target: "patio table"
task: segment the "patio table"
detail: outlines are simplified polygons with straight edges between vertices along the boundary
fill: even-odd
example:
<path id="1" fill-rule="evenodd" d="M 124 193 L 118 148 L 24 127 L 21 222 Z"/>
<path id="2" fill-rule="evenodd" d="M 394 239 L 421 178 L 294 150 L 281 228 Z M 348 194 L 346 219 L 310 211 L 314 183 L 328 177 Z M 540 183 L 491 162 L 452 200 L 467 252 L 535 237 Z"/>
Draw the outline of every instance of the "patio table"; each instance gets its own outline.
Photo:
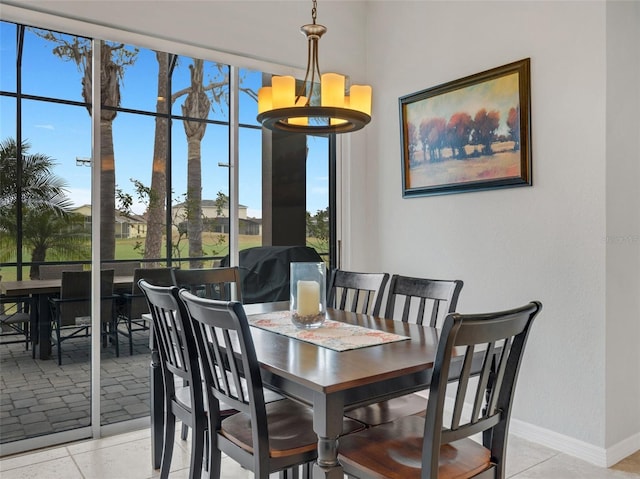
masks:
<path id="1" fill-rule="evenodd" d="M 56 279 L 36 280 L 4 281 L 0 282 L 0 294 L 8 297 L 15 296 L 25 296 L 30 295 L 33 299 L 33 306 L 30 312 L 31 321 L 30 322 L 32 344 L 34 357 L 41 359 L 49 359 L 51 354 L 51 322 L 49 306 L 49 297 L 60 292 L 61 282 L 61 278 Z M 116 276 L 114 279 L 114 287 L 122 288 L 126 287 L 130 288 L 133 281 L 133 276 Z"/>

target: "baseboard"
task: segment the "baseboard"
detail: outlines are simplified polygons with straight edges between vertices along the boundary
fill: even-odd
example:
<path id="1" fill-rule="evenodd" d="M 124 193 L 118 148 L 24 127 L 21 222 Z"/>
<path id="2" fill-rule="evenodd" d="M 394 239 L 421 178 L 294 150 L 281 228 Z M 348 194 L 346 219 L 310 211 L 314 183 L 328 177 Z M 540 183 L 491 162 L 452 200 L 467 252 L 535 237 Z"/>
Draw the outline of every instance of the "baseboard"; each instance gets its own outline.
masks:
<path id="1" fill-rule="evenodd" d="M 559 433 L 512 418 L 509 432 L 531 442 L 537 443 L 585 461 L 597 466 L 607 468 L 632 454 L 640 449 L 640 433 L 630 437 L 608 448 L 602 448 Z"/>
<path id="2" fill-rule="evenodd" d="M 519 420 L 511 418 L 509 429 L 509 433 L 531 442 L 539 444 L 574 457 L 599 467 L 609 468 L 623 459 L 640 450 L 640 432 L 607 448 L 601 448 L 577 439 Z M 450 413 L 453 409 L 453 398 L 447 397 L 445 401 L 445 411 Z M 463 409 L 463 414 L 469 414 L 471 410 L 471 404 L 465 402 Z"/>

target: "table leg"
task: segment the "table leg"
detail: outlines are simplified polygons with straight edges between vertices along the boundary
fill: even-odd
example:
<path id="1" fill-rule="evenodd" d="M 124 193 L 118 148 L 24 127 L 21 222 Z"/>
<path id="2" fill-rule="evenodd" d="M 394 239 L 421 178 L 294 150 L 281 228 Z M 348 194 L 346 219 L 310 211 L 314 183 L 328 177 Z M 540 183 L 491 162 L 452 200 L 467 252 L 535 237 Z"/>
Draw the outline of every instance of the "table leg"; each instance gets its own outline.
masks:
<path id="1" fill-rule="evenodd" d="M 153 329 L 151 326 L 149 331 L 150 337 L 151 358 L 150 369 L 150 405 L 151 427 L 152 463 L 154 469 L 160 469 L 163 448 L 164 410 L 164 389 L 160 363 L 159 354 L 154 339 Z"/>
<path id="2" fill-rule="evenodd" d="M 33 303 L 35 316 L 32 316 L 32 325 L 36 326 L 33 336 L 34 340 L 33 351 L 34 357 L 45 360 L 50 358 L 51 354 L 51 317 L 49 307 L 49 294 L 37 294 Z"/>
<path id="3" fill-rule="evenodd" d="M 314 397 L 313 411 L 314 415 L 314 430 L 318 437 L 318 458 L 313 467 L 313 479 L 343 479 L 344 475 L 342 467 L 338 461 L 337 453 L 338 451 L 338 437 L 342 431 L 343 412 L 344 408 L 341 396 L 329 396 L 318 394 Z"/>

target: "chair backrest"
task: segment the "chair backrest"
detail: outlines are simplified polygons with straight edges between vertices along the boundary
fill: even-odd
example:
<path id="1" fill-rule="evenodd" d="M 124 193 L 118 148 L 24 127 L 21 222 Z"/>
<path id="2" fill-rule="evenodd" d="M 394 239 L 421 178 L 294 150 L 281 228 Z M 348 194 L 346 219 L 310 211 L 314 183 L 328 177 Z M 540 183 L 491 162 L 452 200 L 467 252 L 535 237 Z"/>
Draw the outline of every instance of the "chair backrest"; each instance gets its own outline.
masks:
<path id="1" fill-rule="evenodd" d="M 341 270 L 337 269 L 332 271 L 329 286 L 327 302 L 327 307 L 363 314 L 370 314 L 374 316 L 378 316 L 380 312 L 384 290 L 389 278 L 389 273 L 364 273 Z"/>
<path id="2" fill-rule="evenodd" d="M 63 271 L 83 271 L 83 264 L 73 264 L 51 265 L 44 264 L 38 267 L 39 271 L 38 279 L 42 280 L 55 279 L 61 279 Z"/>
<path id="3" fill-rule="evenodd" d="M 142 279 L 154 286 L 173 286 L 172 268 L 166 267 L 160 268 L 136 268 L 133 273 L 133 280 L 130 300 L 128 304 L 127 315 L 130 319 L 139 318 L 144 314 L 150 312 L 147 301 L 138 283 Z"/>
<path id="4" fill-rule="evenodd" d="M 176 376 L 188 382 L 190 389 L 192 410 L 194 414 L 203 414 L 203 398 L 197 348 L 189 318 L 184 304 L 180 299 L 178 295 L 179 288 L 175 286 L 155 286 L 143 279 L 137 284 L 147 299 L 152 318 L 153 332 L 155 336 L 164 382 L 164 386 L 170 397 L 175 395 L 174 377 Z"/>
<path id="5" fill-rule="evenodd" d="M 423 324 L 424 318 L 428 317 L 428 325 L 432 327 L 438 326 L 439 319 L 443 320 L 447 314 L 455 311 L 460 293 L 464 283 L 459 280 L 440 280 L 408 277 L 394 274 L 391 278 L 388 294 L 385 317 L 389 319 L 395 319 L 399 316 L 395 313 L 398 306 L 402 312 L 401 320 L 407 322 L 414 322 L 418 324 Z"/>
<path id="6" fill-rule="evenodd" d="M 219 301 L 199 297 L 185 290 L 181 290 L 179 295 L 186 305 L 193 327 L 202 367 L 202 374 L 209 403 L 209 412 L 220 422 L 220 402 L 224 402 L 227 406 L 250 416 L 254 451 L 254 456 L 266 464 L 269 459 L 269 444 L 264 395 L 259 363 L 256 354 L 248 322 L 242 303 Z"/>
<path id="7" fill-rule="evenodd" d="M 485 446 L 491 450 L 491 461 L 498 472 L 495 477 L 504 477 L 504 459 L 511 408 L 518 374 L 524 349 L 532 323 L 542 306 L 539 302 L 532 302 L 519 308 L 487 314 L 449 314 L 445 319 L 438 346 L 430 387 L 425 419 L 422 466 L 424 477 L 437 477 L 441 446 L 483 432 Z M 457 381 L 450 384 L 456 389 L 454 398 L 447 398 L 447 385 L 453 369 L 459 370 Z M 453 410 L 446 422 L 443 418 L 445 399 L 453 399 Z M 465 398 L 473 398 L 472 407 L 463 412 Z M 470 381 L 473 370 L 481 370 L 479 377 Z"/>
<path id="8" fill-rule="evenodd" d="M 69 325 L 76 325 L 76 318 L 89 318 L 91 315 L 91 271 L 63 271 L 61 280 L 59 312 L 61 324 L 64 326 Z M 101 322 L 110 322 L 113 318 L 113 284 L 114 270 L 101 270 Z"/>
<path id="9" fill-rule="evenodd" d="M 236 292 L 236 296 L 235 300 L 242 302 L 242 297 L 240 275 L 238 267 L 223 267 L 219 268 L 197 269 L 176 269 L 172 271 L 174 285 L 187 289 L 192 293 L 198 296 L 210 299 L 223 300 L 227 301 L 232 299 L 231 294 L 231 285 L 235 284 Z"/>
<path id="10" fill-rule="evenodd" d="M 116 262 L 102 263 L 100 268 L 105 270 L 114 269 L 114 276 L 132 276 L 137 268 L 141 268 L 141 264 L 138 260 L 138 262 Z"/>

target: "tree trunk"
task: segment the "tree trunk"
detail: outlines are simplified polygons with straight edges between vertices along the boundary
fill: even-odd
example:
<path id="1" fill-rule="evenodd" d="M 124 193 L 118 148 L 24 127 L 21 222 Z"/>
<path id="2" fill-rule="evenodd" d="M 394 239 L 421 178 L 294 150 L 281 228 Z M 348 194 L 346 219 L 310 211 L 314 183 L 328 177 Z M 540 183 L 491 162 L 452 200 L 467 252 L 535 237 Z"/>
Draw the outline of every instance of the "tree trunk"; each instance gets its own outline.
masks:
<path id="1" fill-rule="evenodd" d="M 100 185 L 101 189 L 100 194 L 100 212 L 101 216 L 100 229 L 100 255 L 102 260 L 115 259 L 115 164 L 113 142 L 112 119 L 101 120 Z"/>
<path id="2" fill-rule="evenodd" d="M 203 223 L 202 219 L 201 156 L 201 142 L 206 130 L 206 123 L 185 120 L 183 123 L 188 143 L 187 192 L 187 229 L 189 249 L 189 257 L 198 257 L 203 255 L 202 246 L 202 235 Z M 190 91 L 182 108 L 183 116 L 206 120 L 210 107 L 210 102 L 204 90 L 203 79 L 203 60 L 193 59 L 194 63 L 190 66 L 191 74 L 191 84 Z M 190 262 L 190 268 L 202 268 L 202 261 L 198 260 Z"/>
<path id="3" fill-rule="evenodd" d="M 147 215 L 147 231 L 144 254 L 144 258 L 161 258 L 162 237 L 165 227 L 166 183 L 168 119 L 157 116 L 155 126 L 154 147 L 150 193 Z M 168 87 L 168 68 L 169 54 L 162 52 L 155 52 L 159 67 L 158 76 L 157 105 L 155 110 L 159 113 L 168 113 L 171 105 Z M 147 263 L 148 268 L 158 264 Z"/>

